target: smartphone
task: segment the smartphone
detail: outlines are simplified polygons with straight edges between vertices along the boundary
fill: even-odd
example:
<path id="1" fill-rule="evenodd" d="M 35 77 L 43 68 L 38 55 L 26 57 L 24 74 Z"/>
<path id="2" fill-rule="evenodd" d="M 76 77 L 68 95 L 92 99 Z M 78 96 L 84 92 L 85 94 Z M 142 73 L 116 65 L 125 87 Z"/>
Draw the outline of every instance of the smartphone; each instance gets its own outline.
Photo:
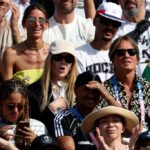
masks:
<path id="1" fill-rule="evenodd" d="M 16 131 L 17 134 L 21 134 L 20 133 L 18 129 L 25 130 L 24 127 L 28 127 L 29 129 L 29 121 L 20 121 L 17 126 Z"/>

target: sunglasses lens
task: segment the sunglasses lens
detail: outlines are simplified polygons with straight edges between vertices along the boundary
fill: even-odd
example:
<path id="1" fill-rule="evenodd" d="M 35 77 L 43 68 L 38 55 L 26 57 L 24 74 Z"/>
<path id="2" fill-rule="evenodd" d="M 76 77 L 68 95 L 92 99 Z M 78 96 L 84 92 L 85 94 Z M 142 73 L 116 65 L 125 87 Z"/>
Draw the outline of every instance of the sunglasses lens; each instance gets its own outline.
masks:
<path id="1" fill-rule="evenodd" d="M 53 55 L 52 58 L 56 61 L 61 61 L 63 58 L 63 56 L 58 54 L 59 55 Z"/>
<path id="2" fill-rule="evenodd" d="M 18 104 L 18 109 L 19 111 L 23 110 L 23 104 Z"/>
<path id="3" fill-rule="evenodd" d="M 9 110 L 13 110 L 15 107 L 15 105 L 13 104 L 9 104 L 8 107 Z"/>
<path id="4" fill-rule="evenodd" d="M 127 51 L 130 56 L 134 56 L 136 53 L 137 55 L 137 53 L 136 49 L 126 49 L 128 50 L 122 49 L 118 49 L 116 52 L 119 57 L 120 55 L 120 57 L 125 55 L 126 51 Z"/>
<path id="5" fill-rule="evenodd" d="M 72 55 L 69 55 L 65 56 L 65 59 L 66 63 L 70 63 L 74 62 L 74 57 Z"/>
<path id="6" fill-rule="evenodd" d="M 14 110 L 16 106 L 13 104 L 8 104 L 8 109 L 10 110 Z M 17 107 L 20 112 L 23 108 L 23 104 L 18 104 Z"/>
<path id="7" fill-rule="evenodd" d="M 116 52 L 119 57 L 120 55 L 120 57 L 125 55 L 125 50 L 121 49 L 119 50 L 116 51 Z"/>
<path id="8" fill-rule="evenodd" d="M 100 17 L 99 19 L 101 24 L 102 22 L 103 25 L 110 26 L 108 25 L 112 24 L 112 27 L 117 28 L 121 26 L 121 22 L 115 21 L 109 19 L 103 18 L 105 17 Z"/>
<path id="9" fill-rule="evenodd" d="M 46 19 L 41 17 L 40 19 L 39 17 L 39 23 L 42 24 L 46 22 Z"/>
<path id="10" fill-rule="evenodd" d="M 34 23 L 36 20 L 36 18 L 32 17 L 31 17 L 27 19 L 30 23 Z"/>
<path id="11" fill-rule="evenodd" d="M 30 23 L 35 23 L 36 22 L 36 18 L 32 17 L 31 17 L 27 19 Z M 39 21 L 40 24 L 42 24 L 46 22 L 46 19 L 42 17 L 40 17 L 38 21 Z"/>
<path id="12" fill-rule="evenodd" d="M 136 49 L 129 49 L 127 50 L 129 55 L 132 56 L 133 56 L 137 53 Z"/>
<path id="13" fill-rule="evenodd" d="M 52 58 L 56 61 L 63 61 L 61 60 L 65 59 L 65 62 L 68 63 L 72 63 L 74 61 L 74 57 L 71 55 L 61 56 L 63 55 L 59 54 L 57 55 L 53 55 Z"/>
<path id="14" fill-rule="evenodd" d="M 119 28 L 121 26 L 121 22 L 114 21 L 114 23 L 112 23 L 112 26 L 115 28 Z"/>
<path id="15" fill-rule="evenodd" d="M 104 17 L 100 17 L 99 19 L 101 24 L 102 23 L 103 25 L 107 25 L 106 26 L 110 24 L 107 18 L 106 20 Z"/>

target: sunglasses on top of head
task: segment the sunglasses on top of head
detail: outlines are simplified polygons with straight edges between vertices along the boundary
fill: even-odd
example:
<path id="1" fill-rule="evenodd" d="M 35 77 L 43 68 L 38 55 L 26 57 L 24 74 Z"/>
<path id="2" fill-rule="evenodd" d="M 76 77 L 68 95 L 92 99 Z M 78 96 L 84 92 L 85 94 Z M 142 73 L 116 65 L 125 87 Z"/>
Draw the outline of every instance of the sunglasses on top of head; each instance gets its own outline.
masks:
<path id="1" fill-rule="evenodd" d="M 60 54 L 55 54 L 57 55 L 52 55 L 52 58 L 56 61 L 62 61 L 64 59 L 66 63 L 70 63 L 74 62 L 74 57 L 71 55 L 66 55 L 64 56 Z"/>
<path id="2" fill-rule="evenodd" d="M 17 108 L 19 111 L 23 110 L 23 106 L 24 108 L 23 104 L 15 104 L 17 105 L 13 104 L 8 104 L 7 107 L 9 110 L 14 110 L 17 106 Z"/>
<path id="3" fill-rule="evenodd" d="M 33 24 L 36 22 L 36 18 L 34 17 L 30 17 L 25 20 L 29 21 L 32 25 Z M 38 21 L 40 24 L 44 24 L 46 21 L 46 19 L 42 17 L 40 17 L 39 19 L 38 17 Z"/>
<path id="4" fill-rule="evenodd" d="M 136 55 L 137 53 L 136 49 L 117 49 L 115 53 L 120 57 L 125 55 L 125 54 L 127 51 L 129 55 L 132 56 Z"/>
<path id="5" fill-rule="evenodd" d="M 100 16 L 99 18 L 99 22 L 104 25 L 107 26 L 109 26 L 111 23 L 112 27 L 117 28 L 119 28 L 121 26 L 121 22 L 116 21 L 109 19 L 108 19 L 104 17 Z"/>

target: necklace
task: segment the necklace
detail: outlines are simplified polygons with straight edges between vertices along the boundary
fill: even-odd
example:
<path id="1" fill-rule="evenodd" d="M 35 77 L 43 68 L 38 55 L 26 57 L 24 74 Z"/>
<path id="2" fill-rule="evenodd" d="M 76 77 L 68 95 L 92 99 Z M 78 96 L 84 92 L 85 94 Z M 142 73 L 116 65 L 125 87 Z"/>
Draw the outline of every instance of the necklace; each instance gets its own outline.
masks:
<path id="1" fill-rule="evenodd" d="M 36 55 L 40 53 L 40 52 L 44 50 L 44 42 L 43 42 L 41 47 L 39 48 L 34 48 L 29 46 L 26 42 L 25 40 L 23 43 L 23 44 L 25 48 L 29 50 L 29 51 L 25 53 L 32 55 Z"/>

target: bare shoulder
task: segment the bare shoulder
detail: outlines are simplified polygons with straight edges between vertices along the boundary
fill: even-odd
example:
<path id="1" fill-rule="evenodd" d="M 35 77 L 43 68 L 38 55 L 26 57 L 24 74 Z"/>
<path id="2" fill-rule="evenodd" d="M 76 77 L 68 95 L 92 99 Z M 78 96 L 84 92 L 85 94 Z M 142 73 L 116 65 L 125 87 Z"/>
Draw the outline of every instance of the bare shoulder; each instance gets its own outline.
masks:
<path id="1" fill-rule="evenodd" d="M 19 55 L 17 54 L 21 52 L 23 48 L 23 44 L 22 43 L 18 43 L 20 44 L 14 45 L 13 46 L 6 49 L 4 53 L 6 55 L 13 55 L 13 56 L 17 55 Z"/>

